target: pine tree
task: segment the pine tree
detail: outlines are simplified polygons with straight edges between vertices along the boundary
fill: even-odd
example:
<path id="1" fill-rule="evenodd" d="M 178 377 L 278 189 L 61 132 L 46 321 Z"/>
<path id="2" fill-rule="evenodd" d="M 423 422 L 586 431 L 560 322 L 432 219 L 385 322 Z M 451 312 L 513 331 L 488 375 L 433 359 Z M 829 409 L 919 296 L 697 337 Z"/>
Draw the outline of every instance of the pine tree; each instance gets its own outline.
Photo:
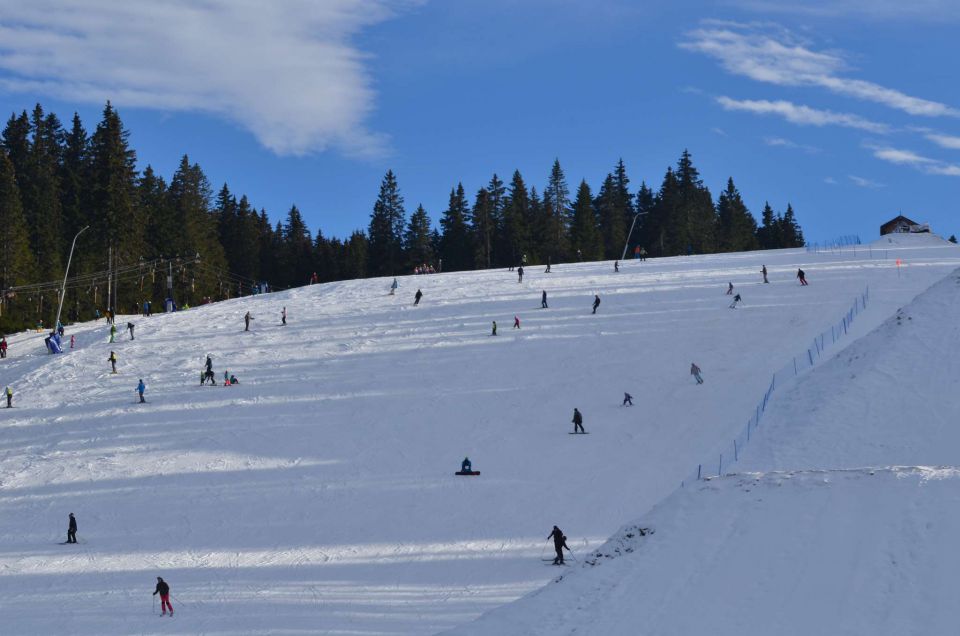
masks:
<path id="1" fill-rule="evenodd" d="M 368 240 L 365 234 L 360 231 L 355 231 L 351 235 L 348 241 L 343 244 L 340 269 L 346 279 L 351 279 L 362 278 L 366 277 L 367 273 L 366 267 L 369 260 L 368 251 Z"/>
<path id="2" fill-rule="evenodd" d="M 440 221 L 442 233 L 439 256 L 443 263 L 443 271 L 458 271 L 471 269 L 474 263 L 470 232 L 467 219 L 469 213 L 464 189 L 461 183 L 451 191 L 448 207 Z"/>
<path id="3" fill-rule="evenodd" d="M 792 205 L 788 203 L 786 211 L 780 223 L 781 247 L 787 248 L 802 247 L 805 245 L 803 234 L 796 220 Z"/>
<path id="4" fill-rule="evenodd" d="M 370 262 L 368 271 L 372 275 L 392 275 L 399 272 L 403 265 L 403 236 L 406 215 L 396 178 L 391 170 L 388 170 L 381 184 L 379 195 L 373 209 L 369 226 L 368 251 Z"/>
<path id="5" fill-rule="evenodd" d="M 956 244 L 958 243 L 957 237 L 953 234 L 951 234 L 948 240 L 950 242 Z"/>
<path id="6" fill-rule="evenodd" d="M 35 261 L 30 251 L 26 222 L 23 215 L 19 191 L 16 183 L 13 164 L 4 150 L 0 150 L 0 226 L 3 230 L 0 234 L 0 289 L 5 290 L 10 287 L 35 281 L 36 271 Z M 16 321 L 3 321 L 5 325 L 14 324 L 19 327 Z M 13 303 L 20 304 L 14 298 Z"/>
<path id="7" fill-rule="evenodd" d="M 555 159 L 551 172 L 547 187 L 544 192 L 543 206 L 545 225 L 543 236 L 544 243 L 540 245 L 538 251 L 541 257 L 545 256 L 555 262 L 566 259 L 570 253 L 569 244 L 569 229 L 572 213 L 569 198 L 569 189 L 563 172 L 558 159 Z"/>
<path id="8" fill-rule="evenodd" d="M 717 204 L 717 249 L 722 252 L 734 252 L 754 250 L 759 246 L 756 236 L 757 228 L 756 221 L 750 213 L 743 202 L 740 194 L 734 184 L 733 179 L 729 178 L 725 191 L 720 194 Z"/>
<path id="9" fill-rule="evenodd" d="M 761 249 L 777 249 L 782 247 L 782 240 L 780 234 L 781 225 L 779 219 L 767 201 L 761 214 L 761 225 L 757 231 L 757 238 Z"/>
<path id="10" fill-rule="evenodd" d="M 603 254 L 603 242 L 598 225 L 598 221 L 590 188 L 586 181 L 582 180 L 578 188 L 573 210 L 573 219 L 570 232 L 571 236 L 571 248 L 575 254 L 579 255 L 580 259 L 588 261 L 599 260 Z"/>
<path id="11" fill-rule="evenodd" d="M 408 255 L 408 268 L 411 272 L 414 267 L 426 264 L 434 264 L 433 238 L 431 232 L 431 221 L 423 206 L 419 205 L 410 218 L 407 229 L 404 242 L 406 251 Z"/>
<path id="12" fill-rule="evenodd" d="M 491 266 L 501 266 L 511 262 L 507 256 L 508 252 L 503 239 L 504 231 L 504 210 L 506 202 L 506 189 L 503 181 L 494 173 L 486 188 L 487 196 L 487 202 L 492 229 Z"/>
<path id="13" fill-rule="evenodd" d="M 633 254 L 635 247 L 639 246 L 645 249 L 650 243 L 647 231 L 647 227 L 656 203 L 656 198 L 652 190 L 647 186 L 645 182 L 641 182 L 641 187 L 636 196 L 635 208 L 636 220 L 636 226 L 629 238 L 629 254 Z"/>
<path id="14" fill-rule="evenodd" d="M 490 268 L 492 264 L 492 252 L 495 229 L 495 221 L 492 211 L 489 193 L 485 188 L 481 188 L 476 195 L 475 202 L 470 214 L 470 222 L 473 232 L 473 244 L 475 248 L 474 262 L 478 268 Z"/>
<path id="15" fill-rule="evenodd" d="M 529 231 L 528 222 L 531 217 L 529 196 L 523 179 L 519 171 L 515 171 L 503 206 L 502 238 L 503 246 L 502 251 L 503 259 L 507 265 L 514 266 L 519 264 L 522 255 L 528 251 Z"/>
<path id="16" fill-rule="evenodd" d="M 89 139 L 78 115 L 74 113 L 71 129 L 65 141 L 59 173 L 61 214 L 63 218 L 64 236 L 73 236 L 83 227 L 89 223 L 89 215 L 86 206 L 87 193 L 86 189 L 89 178 L 87 165 L 89 150 Z"/>
<path id="17" fill-rule="evenodd" d="M 698 171 L 693 165 L 690 153 L 684 150 L 678 163 L 676 175 L 678 184 L 678 206 L 676 210 L 677 232 L 675 236 L 674 253 L 712 253 L 716 248 L 715 230 L 716 226 L 716 214 L 711 195 L 700 179 Z"/>
<path id="18" fill-rule="evenodd" d="M 599 215 L 604 249 L 603 253 L 606 258 L 618 258 L 626 240 L 626 210 L 619 194 L 612 174 L 608 174 L 603 183 L 599 194 L 596 200 L 596 205 Z"/>
<path id="19" fill-rule="evenodd" d="M 668 167 L 656 197 L 652 211 L 645 220 L 644 232 L 642 234 L 644 242 L 650 245 L 650 254 L 658 256 L 670 256 L 676 254 L 677 245 L 681 241 L 675 240 L 679 201 L 679 184 L 672 168 Z"/>

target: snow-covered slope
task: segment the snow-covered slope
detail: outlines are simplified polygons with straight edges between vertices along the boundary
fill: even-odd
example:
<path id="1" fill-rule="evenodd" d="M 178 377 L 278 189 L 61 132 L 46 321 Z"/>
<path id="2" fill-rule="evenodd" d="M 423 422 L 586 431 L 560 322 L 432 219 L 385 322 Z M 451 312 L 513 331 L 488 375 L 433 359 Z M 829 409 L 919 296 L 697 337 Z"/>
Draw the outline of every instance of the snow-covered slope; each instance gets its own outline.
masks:
<path id="1" fill-rule="evenodd" d="M 722 636 L 838 634 L 954 634 L 960 615 L 951 582 L 960 564 L 955 545 L 960 526 L 960 378 L 957 355 L 960 345 L 960 273 L 952 273 L 878 327 L 781 393 L 769 410 L 759 435 L 732 475 L 700 482 L 675 493 L 590 555 L 560 581 L 455 632 L 459 634 L 635 634 L 682 635 L 708 632 Z"/>
<path id="2" fill-rule="evenodd" d="M 43 354 L 40 334 L 12 336 L 10 357 L 0 365 L 0 382 L 16 389 L 15 409 L 0 412 L 0 609 L 5 633 L 27 634 L 236 633 L 426 634 L 453 627 L 545 584 L 557 571 L 539 560 L 552 524 L 563 526 L 578 553 L 587 554 L 621 526 L 671 493 L 692 464 L 740 429 L 773 371 L 846 310 L 854 296 L 870 286 L 871 301 L 848 340 L 863 334 L 960 264 L 960 249 L 916 242 L 855 253 L 811 254 L 796 250 L 625 262 L 615 275 L 611 263 L 557 265 L 551 274 L 530 266 L 521 285 L 513 272 L 491 271 L 401 278 L 398 296 L 387 296 L 389 279 L 351 281 L 232 301 L 136 321 L 136 340 L 107 345 L 104 323 L 76 326 L 78 349 L 56 357 Z M 150 594 L 157 574 L 171 583 L 178 617 L 163 624 L 151 614 Z M 212 353 L 218 379 L 227 368 L 242 382 L 234 388 L 198 386 L 205 354 Z M 67 512 L 77 513 L 82 544 L 63 547 Z M 574 406 L 582 410 L 589 436 L 567 435 Z M 452 476 L 465 454 L 483 474 L 477 479 Z M 727 281 L 743 295 L 743 308 L 728 310 Z M 687 373 L 692 360 L 703 368 L 707 384 L 696 386 Z M 142 376 L 150 404 L 135 405 L 134 386 Z M 120 375 L 111 376 L 106 358 L 111 349 L 118 351 Z M 806 270 L 811 286 L 800 288 L 793 277 L 798 265 Z M 624 390 L 633 394 L 637 407 L 619 408 Z M 241 332 L 246 310 L 255 316 L 251 334 Z M 770 270 L 771 285 L 758 283 L 762 263 Z M 595 292 L 603 299 L 597 315 L 589 312 Z M 411 298 L 419 285 L 425 298 L 415 309 Z M 281 328 L 278 314 L 286 306 L 290 325 Z M 490 321 L 498 320 L 499 336 L 490 337 Z M 551 308 L 538 308 L 545 288 Z"/>

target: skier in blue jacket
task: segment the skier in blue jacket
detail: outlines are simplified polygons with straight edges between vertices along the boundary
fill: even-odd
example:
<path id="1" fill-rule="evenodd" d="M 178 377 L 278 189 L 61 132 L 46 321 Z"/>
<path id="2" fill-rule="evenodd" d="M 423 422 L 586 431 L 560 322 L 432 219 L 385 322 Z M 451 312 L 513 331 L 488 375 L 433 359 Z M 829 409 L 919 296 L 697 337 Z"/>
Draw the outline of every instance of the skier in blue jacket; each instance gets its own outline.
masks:
<path id="1" fill-rule="evenodd" d="M 139 399 L 140 403 L 145 403 L 144 395 L 145 387 L 144 380 L 140 379 L 136 389 L 139 395 Z"/>

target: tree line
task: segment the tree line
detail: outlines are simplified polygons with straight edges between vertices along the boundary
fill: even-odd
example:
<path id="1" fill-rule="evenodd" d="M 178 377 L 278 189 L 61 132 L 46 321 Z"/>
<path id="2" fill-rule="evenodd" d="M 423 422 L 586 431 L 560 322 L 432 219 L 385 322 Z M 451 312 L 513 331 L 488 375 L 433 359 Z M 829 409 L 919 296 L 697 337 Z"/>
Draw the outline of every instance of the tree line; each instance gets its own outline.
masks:
<path id="1" fill-rule="evenodd" d="M 148 165 L 141 170 L 118 112 L 108 101 L 94 130 L 89 133 L 76 113 L 67 127 L 39 104 L 30 112 L 10 115 L 0 138 L 0 290 L 0 328 L 20 328 L 42 320 L 52 326 L 58 298 L 49 286 L 28 287 L 36 282 L 62 279 L 74 235 L 86 226 L 71 265 L 64 315 L 84 319 L 115 304 L 119 313 L 135 311 L 146 301 L 161 303 L 171 289 L 180 306 L 250 294 L 262 280 L 275 290 L 307 283 L 315 272 L 319 282 L 408 273 L 423 263 L 445 271 L 511 266 L 521 262 L 538 263 L 619 258 L 630 234 L 629 251 L 640 245 L 652 256 L 803 246 L 803 236 L 790 204 L 781 216 L 766 204 L 758 226 L 731 179 L 715 203 L 686 150 L 655 192 L 644 183 L 634 194 L 622 160 L 609 173 L 595 195 L 585 180 L 571 193 L 559 161 L 555 161 L 543 191 L 527 184 L 518 170 L 507 184 L 495 174 L 470 200 L 461 182 L 451 189 L 448 204 L 435 225 L 421 204 L 408 216 L 396 175 L 389 170 L 383 179 L 366 229 L 341 238 L 312 233 L 296 204 L 275 224 L 246 197 L 235 195 L 226 184 L 215 192 L 199 165 L 184 155 L 169 182 Z M 106 271 L 123 272 L 110 279 L 111 296 L 108 300 Z"/>

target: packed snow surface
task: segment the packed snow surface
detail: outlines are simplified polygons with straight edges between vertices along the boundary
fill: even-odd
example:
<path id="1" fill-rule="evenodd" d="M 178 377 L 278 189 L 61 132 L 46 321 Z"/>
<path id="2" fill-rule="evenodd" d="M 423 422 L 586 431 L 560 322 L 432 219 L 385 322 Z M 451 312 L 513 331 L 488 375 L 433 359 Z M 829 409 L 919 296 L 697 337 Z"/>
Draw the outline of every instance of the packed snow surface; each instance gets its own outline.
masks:
<path id="1" fill-rule="evenodd" d="M 893 314 L 884 323 L 794 383 L 772 403 L 757 436 L 732 474 L 686 486 L 616 534 L 606 545 L 585 554 L 557 582 L 454 632 L 465 636 L 563 634 L 594 635 L 658 634 L 663 636 L 708 633 L 724 636 L 839 634 L 956 634 L 960 618 L 954 582 L 960 563 L 955 541 L 960 531 L 960 398 L 960 269 Z"/>
<path id="2" fill-rule="evenodd" d="M 831 254 L 789 250 L 624 262 L 617 274 L 610 262 L 527 267 L 523 282 L 506 270 L 400 277 L 397 296 L 387 295 L 391 279 L 349 281 L 224 302 L 170 315 L 118 318 L 118 341 L 110 345 L 104 322 L 71 326 L 78 348 L 55 357 L 44 352 L 41 334 L 13 334 L 8 358 L 0 363 L 0 382 L 15 389 L 14 409 L 0 411 L 0 632 L 14 634 L 317 634 L 429 634 L 459 626 L 556 578 L 545 539 L 554 523 L 564 529 L 576 556 L 589 559 L 623 524 L 651 509 L 656 533 L 641 537 L 629 558 L 646 568 L 661 563 L 660 586 L 703 600 L 715 590 L 733 599 L 738 581 L 693 564 L 693 556 L 729 546 L 710 532 L 759 537 L 763 527 L 778 529 L 792 518 L 826 526 L 844 497 L 928 488 L 915 505 L 889 500 L 890 511 L 929 510 L 937 532 L 954 532 L 947 512 L 934 519 L 935 491 L 957 483 L 950 471 L 934 484 L 924 468 L 819 474 L 798 460 L 821 451 L 829 418 L 805 430 L 789 416 L 764 424 L 762 446 L 751 446 L 742 462 L 771 458 L 756 474 L 701 483 L 670 496 L 690 469 L 739 431 L 775 370 L 808 346 L 810 339 L 841 316 L 869 285 L 870 301 L 837 353 L 839 361 L 868 333 L 960 264 L 960 249 L 931 237 L 906 238 Z M 563 581 L 462 629 L 480 633 L 511 633 L 483 624 L 583 581 L 585 594 L 596 592 L 591 577 L 630 562 L 620 557 L 601 567 L 570 571 Z M 638 633 L 630 615 L 612 616 L 603 630 L 596 611 L 568 607 L 569 627 L 583 633 Z M 150 596 L 158 575 L 172 587 L 175 619 L 157 617 Z M 198 386 L 205 356 L 211 354 L 218 382 L 227 369 L 241 382 L 231 388 Z M 706 607 L 664 625 L 663 634 L 711 615 Z M 80 545 L 64 545 L 68 512 L 78 517 Z M 573 407 L 580 408 L 588 435 L 569 435 Z M 622 587 L 633 607 L 650 608 L 656 601 Z M 689 569 L 670 576 L 671 556 L 685 553 Z M 727 282 L 743 295 L 742 307 L 728 310 Z M 480 477 L 453 476 L 468 455 Z M 688 373 L 691 361 L 702 367 L 706 383 L 698 387 Z M 779 397 L 784 409 L 804 407 L 799 393 Z M 770 491 L 793 493 L 782 501 L 766 496 L 766 510 L 753 499 Z M 740 591 L 762 604 L 764 588 L 751 584 Z M 149 404 L 137 404 L 134 389 L 142 377 Z M 117 351 L 119 375 L 109 374 L 109 351 Z M 797 380 L 795 391 L 820 377 L 817 370 Z M 891 357 L 891 374 L 915 372 Z M 121 330 L 129 318 L 137 324 L 135 341 Z M 620 407 L 624 390 L 632 393 L 636 407 Z M 794 277 L 800 266 L 811 284 L 801 288 Z M 715 524 L 708 512 L 735 510 Z M 877 384 L 852 390 L 866 400 Z M 896 553 L 911 574 L 924 570 Z M 662 611 L 680 607 L 660 593 Z M 243 332 L 243 314 L 254 315 L 250 333 Z M 590 312 L 594 293 L 603 301 L 595 316 Z M 917 466 L 927 461 L 919 451 L 908 457 Z M 541 290 L 547 290 L 549 309 L 540 309 Z M 842 438 L 828 442 L 839 457 Z M 798 545 L 782 558 L 806 554 Z M 772 282 L 759 282 L 763 263 Z M 909 397 L 895 413 L 910 413 Z M 835 425 L 854 429 L 857 418 Z M 849 577 L 870 577 L 869 567 Z M 783 587 L 799 585 L 784 574 Z M 425 296 L 413 307 L 417 287 Z M 762 550 L 777 550 L 771 537 Z"/>

